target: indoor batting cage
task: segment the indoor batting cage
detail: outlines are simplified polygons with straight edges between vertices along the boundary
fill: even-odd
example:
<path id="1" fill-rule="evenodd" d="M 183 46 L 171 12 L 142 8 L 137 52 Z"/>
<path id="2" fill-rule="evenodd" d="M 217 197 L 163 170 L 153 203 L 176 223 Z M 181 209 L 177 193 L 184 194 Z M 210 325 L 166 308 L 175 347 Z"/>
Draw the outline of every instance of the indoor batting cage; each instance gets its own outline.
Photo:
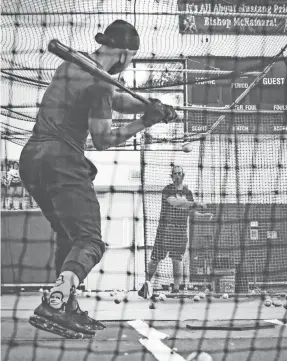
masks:
<path id="1" fill-rule="evenodd" d="M 80 1 L 4 0 L 2 4 L 1 71 L 1 281 L 2 361 L 82 360 L 235 361 L 282 361 L 287 359 L 287 25 L 287 5 L 285 0 L 84 0 Z M 64 249 L 63 264 L 72 258 L 79 263 L 80 256 L 71 252 L 79 236 L 69 237 L 64 247 L 43 199 L 44 193 L 35 193 L 36 186 L 29 188 L 23 176 L 23 149 L 44 129 L 27 167 L 40 164 L 45 171 L 41 184 L 47 185 L 53 170 L 61 163 L 73 179 L 78 169 L 69 168 L 75 151 L 68 145 L 68 153 L 57 153 L 57 146 L 50 148 L 55 161 L 40 158 L 48 142 L 63 143 L 67 133 L 76 139 L 89 118 L 92 107 L 84 92 L 80 102 L 76 96 L 81 79 L 112 89 L 108 117 L 98 108 L 98 121 L 108 125 L 107 134 L 116 134 L 120 140 L 101 150 L 96 144 L 92 126 L 86 128 L 82 160 L 97 167 L 97 174 L 72 211 L 67 198 L 66 212 L 58 211 L 61 230 L 68 222 L 74 227 L 85 228 L 88 221 L 100 224 L 100 235 L 103 252 L 83 278 L 79 277 L 74 292 L 79 307 L 69 314 L 67 300 L 59 311 L 40 317 L 38 308 L 45 302 L 53 307 L 51 298 L 58 281 L 59 248 Z M 108 36 L 108 26 L 121 19 L 138 33 L 139 48 L 118 47 L 116 41 L 122 41 L 120 33 L 111 35 L 113 40 L 98 42 Z M 97 322 L 97 330 L 86 333 L 72 324 L 63 331 L 57 322 L 62 317 L 74 318 L 76 313 L 90 323 Z M 160 122 L 146 117 L 146 111 L 156 101 L 166 112 Z M 93 218 L 81 211 L 81 203 L 92 205 L 88 196 L 91 192 L 98 205 L 99 215 Z M 79 252 L 87 252 L 94 235 L 83 239 Z M 111 58 L 124 66 L 120 71 L 112 73 Z M 129 106 L 116 107 L 116 97 L 123 97 Z M 60 78 L 64 86 L 57 94 L 55 84 Z M 71 67 L 75 73 L 61 72 L 63 66 Z M 79 190 L 68 182 L 72 196 Z M 53 101 L 46 103 L 47 95 L 54 91 Z M 60 98 L 66 100 L 57 109 L 53 108 Z M 65 192 L 66 187 L 59 185 L 57 195 Z M 94 93 L 100 100 L 107 93 Z M 59 113 L 64 121 L 59 124 Z"/>

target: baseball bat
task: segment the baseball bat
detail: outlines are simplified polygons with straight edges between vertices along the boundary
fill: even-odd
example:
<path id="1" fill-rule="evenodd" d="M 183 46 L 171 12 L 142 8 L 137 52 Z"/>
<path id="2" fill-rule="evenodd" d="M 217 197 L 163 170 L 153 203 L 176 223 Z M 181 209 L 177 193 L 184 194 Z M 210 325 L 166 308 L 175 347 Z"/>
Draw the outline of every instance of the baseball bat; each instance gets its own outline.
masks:
<path id="1" fill-rule="evenodd" d="M 77 65 L 82 69 L 89 73 L 93 76 L 98 77 L 111 84 L 123 90 L 138 100 L 145 104 L 149 104 L 149 100 L 145 98 L 131 90 L 115 79 L 103 70 L 98 68 L 97 63 L 89 57 L 66 46 L 56 39 L 54 39 L 49 42 L 48 46 L 48 50 L 55 55 L 66 61 L 71 62 Z"/>

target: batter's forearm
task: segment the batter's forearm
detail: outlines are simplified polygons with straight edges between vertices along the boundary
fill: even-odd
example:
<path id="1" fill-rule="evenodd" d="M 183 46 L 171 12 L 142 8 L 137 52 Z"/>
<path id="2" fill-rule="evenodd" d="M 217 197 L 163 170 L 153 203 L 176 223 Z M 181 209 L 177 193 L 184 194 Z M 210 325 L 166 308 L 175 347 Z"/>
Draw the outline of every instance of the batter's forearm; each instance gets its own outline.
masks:
<path id="1" fill-rule="evenodd" d="M 110 134 L 107 136 L 103 143 L 104 145 L 104 149 L 105 149 L 119 145 L 125 142 L 133 136 L 137 134 L 139 132 L 145 129 L 145 126 L 142 119 L 139 119 L 134 121 L 123 127 L 111 130 Z"/>
<path id="2" fill-rule="evenodd" d="M 133 97 L 129 94 L 122 93 L 116 92 L 116 93 L 113 99 L 113 110 L 114 110 L 121 113 L 130 114 L 137 114 L 144 113 L 146 106 L 147 105 L 138 100 Z"/>

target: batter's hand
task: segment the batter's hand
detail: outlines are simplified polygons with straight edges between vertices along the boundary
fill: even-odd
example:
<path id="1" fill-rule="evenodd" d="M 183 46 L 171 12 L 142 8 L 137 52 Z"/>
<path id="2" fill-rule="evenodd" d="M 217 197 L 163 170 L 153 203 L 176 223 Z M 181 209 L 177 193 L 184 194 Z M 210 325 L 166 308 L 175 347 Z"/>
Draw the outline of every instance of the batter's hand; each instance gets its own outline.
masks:
<path id="1" fill-rule="evenodd" d="M 170 122 L 170 121 L 178 119 L 178 115 L 174 109 L 174 107 L 170 105 L 164 104 L 165 108 L 166 115 L 165 119 L 164 119 L 166 123 Z"/>
<path id="2" fill-rule="evenodd" d="M 142 118 L 142 119 L 144 123 L 145 127 L 149 127 L 160 122 L 164 120 L 166 113 L 165 107 L 164 105 L 160 100 L 152 98 L 149 98 L 150 103 L 148 104 L 147 104 L 145 112 Z"/>
<path id="3" fill-rule="evenodd" d="M 147 105 L 146 110 L 142 118 L 146 127 L 149 127 L 155 124 L 159 123 L 163 121 L 166 123 L 178 118 L 177 114 L 172 106 L 164 104 L 159 100 L 153 98 L 149 98 L 150 103 Z"/>

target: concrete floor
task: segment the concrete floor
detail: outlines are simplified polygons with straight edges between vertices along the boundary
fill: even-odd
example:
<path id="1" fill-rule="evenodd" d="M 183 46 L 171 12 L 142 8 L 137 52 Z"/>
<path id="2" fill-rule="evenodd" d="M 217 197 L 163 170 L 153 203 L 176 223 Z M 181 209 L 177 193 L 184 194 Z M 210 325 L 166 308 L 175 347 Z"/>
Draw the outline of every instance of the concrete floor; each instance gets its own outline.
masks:
<path id="1" fill-rule="evenodd" d="M 35 329 L 27 322 L 34 309 L 40 302 L 40 295 L 36 293 L 24 293 L 18 296 L 14 295 L 2 295 L 1 299 L 2 339 L 2 361 L 49 361 L 53 360 L 70 361 L 89 361 L 93 360 L 106 361 L 126 360 L 139 361 L 178 361 L 185 360 L 188 355 L 199 348 L 210 354 L 214 361 L 224 360 L 229 361 L 287 361 L 287 328 L 285 324 L 287 317 L 287 311 L 282 307 L 265 307 L 259 299 L 243 299 L 236 305 L 232 299 L 224 300 L 215 299 L 210 303 L 204 300 L 197 303 L 185 298 L 183 302 L 178 299 L 170 299 L 156 304 L 156 309 L 149 309 L 150 301 L 140 299 L 136 294 L 131 292 L 127 295 L 128 303 L 115 304 L 112 297 L 106 293 L 93 294 L 91 298 L 79 297 L 79 302 L 82 309 L 89 311 L 90 315 L 102 321 L 106 325 L 106 329 L 97 333 L 93 340 L 66 340 L 56 335 Z M 219 325 L 222 321 L 237 320 L 245 320 L 248 325 L 254 324 L 257 319 L 274 326 L 273 328 L 242 331 L 234 331 L 222 330 L 212 331 L 204 329 L 200 330 L 191 330 L 186 328 L 186 324 L 199 326 L 208 320 L 208 324 Z M 140 329 L 136 329 L 129 324 L 128 320 L 140 320 L 149 325 L 156 332 L 143 336 Z M 141 344 L 140 339 L 151 342 L 152 349 L 148 350 Z M 156 331 L 165 334 L 165 338 L 157 339 Z M 156 348 L 168 351 L 155 352 Z M 171 354 L 172 347 L 177 349 Z"/>

